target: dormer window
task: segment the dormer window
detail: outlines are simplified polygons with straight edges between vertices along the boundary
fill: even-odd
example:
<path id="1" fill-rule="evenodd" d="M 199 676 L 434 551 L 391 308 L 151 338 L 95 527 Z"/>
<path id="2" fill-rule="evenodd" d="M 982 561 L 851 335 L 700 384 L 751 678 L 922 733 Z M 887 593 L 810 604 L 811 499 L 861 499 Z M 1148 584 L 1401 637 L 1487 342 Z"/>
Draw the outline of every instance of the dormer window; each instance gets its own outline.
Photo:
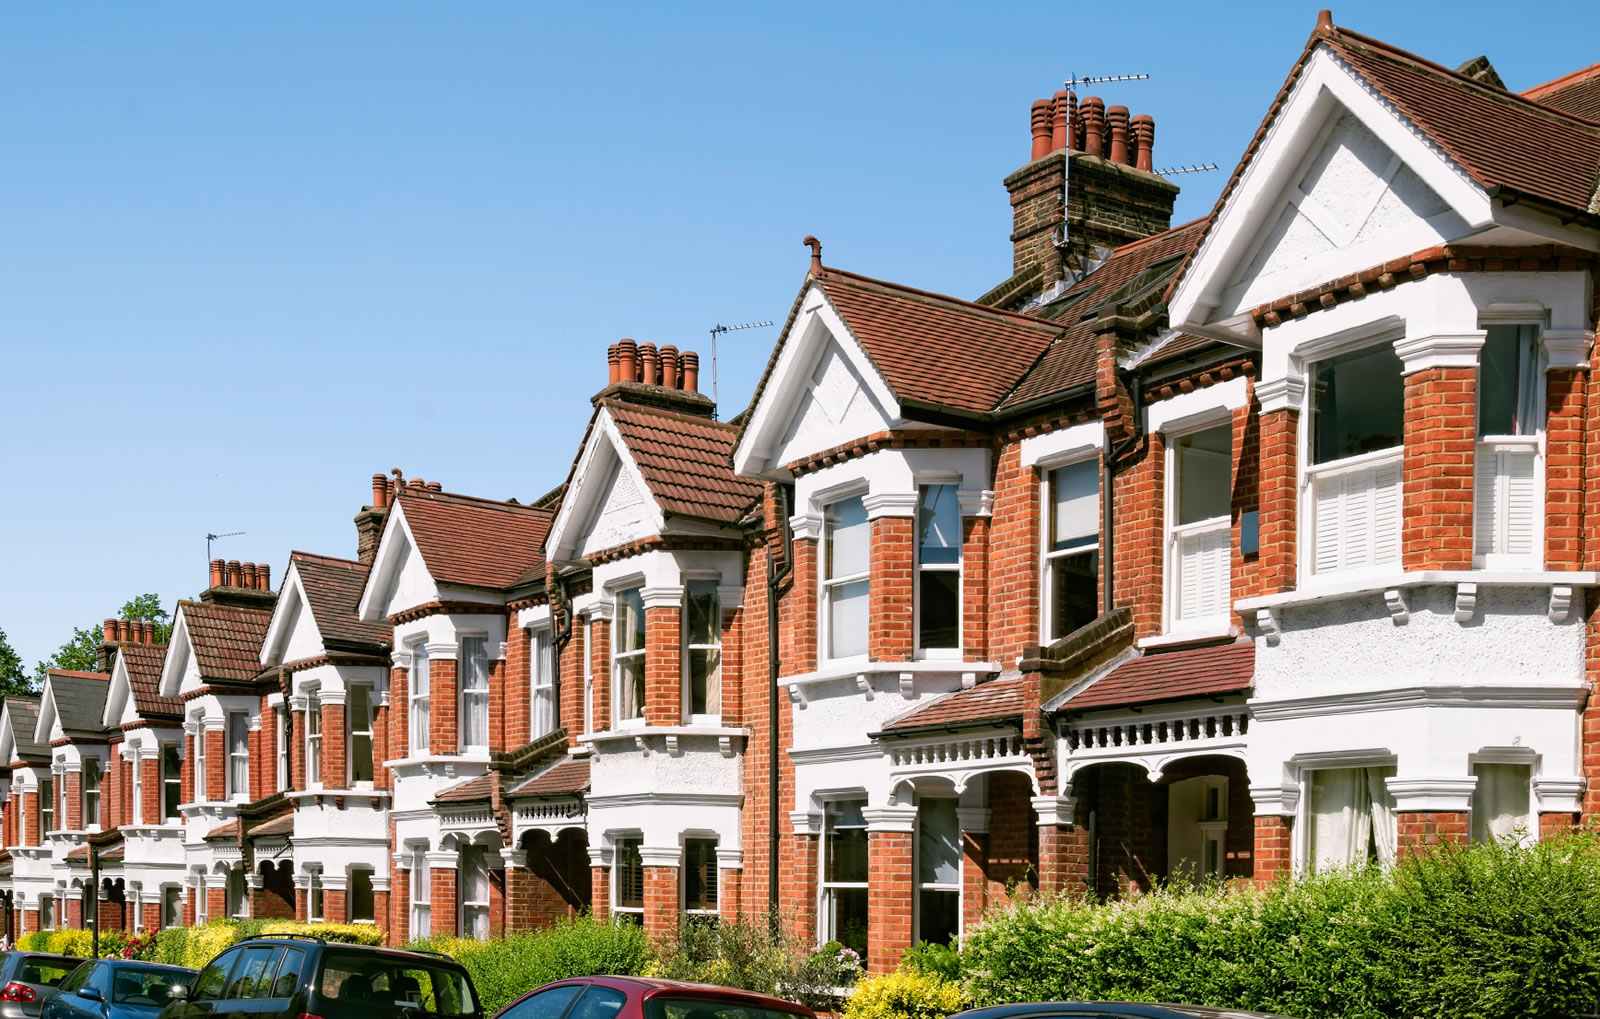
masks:
<path id="1" fill-rule="evenodd" d="M 689 580 L 686 586 L 684 611 L 686 670 L 686 713 L 690 719 L 721 716 L 721 613 L 716 581 L 708 579 Z"/>
<path id="2" fill-rule="evenodd" d="M 1099 471 L 1097 460 L 1088 459 L 1051 469 L 1045 475 L 1044 553 L 1042 575 L 1043 639 L 1050 644 L 1092 621 L 1098 616 Z"/>
<path id="3" fill-rule="evenodd" d="M 833 502 L 825 508 L 822 544 L 822 653 L 825 658 L 834 659 L 864 656 L 868 653 L 869 584 L 870 570 L 870 525 L 862 496 L 857 496 Z"/>
<path id="4" fill-rule="evenodd" d="M 957 652 L 961 649 L 962 521 L 956 484 L 922 485 L 919 490 L 917 525 L 917 588 L 916 592 L 917 648 L 921 653 Z"/>
<path id="5" fill-rule="evenodd" d="M 1386 341 L 1318 361 L 1311 374 L 1311 463 L 1306 470 L 1306 489 L 1311 512 L 1309 570 L 1315 576 L 1346 570 L 1396 567 L 1400 560 L 1401 494 L 1404 410 L 1403 367 L 1392 343 Z"/>
<path id="6" fill-rule="evenodd" d="M 642 720 L 644 714 L 646 650 L 646 626 L 642 588 L 636 587 L 619 591 L 616 596 L 612 657 L 614 686 L 615 720 L 619 723 Z"/>
<path id="7" fill-rule="evenodd" d="M 1478 566 L 1539 566 L 1539 489 L 1543 400 L 1537 326 L 1503 324 L 1490 326 L 1480 355 L 1474 483 L 1474 554 Z"/>

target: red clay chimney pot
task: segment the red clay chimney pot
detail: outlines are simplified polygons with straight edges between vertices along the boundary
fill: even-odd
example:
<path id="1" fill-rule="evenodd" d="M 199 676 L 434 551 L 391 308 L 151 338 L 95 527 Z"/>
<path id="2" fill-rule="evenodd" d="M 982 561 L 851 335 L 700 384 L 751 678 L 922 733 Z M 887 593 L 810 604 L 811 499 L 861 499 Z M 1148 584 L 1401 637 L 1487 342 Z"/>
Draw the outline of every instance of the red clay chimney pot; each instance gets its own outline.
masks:
<path id="1" fill-rule="evenodd" d="M 243 582 L 242 579 L 242 566 L 240 562 L 236 560 L 229 560 L 225 565 L 227 586 L 234 587 L 241 587 Z"/>
<path id="2" fill-rule="evenodd" d="M 123 643 L 129 643 L 132 639 L 132 621 L 123 619 L 117 621 L 117 628 L 118 640 Z"/>
<path id="3" fill-rule="evenodd" d="M 1104 152 L 1105 106 L 1102 98 L 1091 96 L 1084 99 L 1080 106 L 1080 113 L 1083 121 L 1084 137 L 1083 150 L 1087 155 L 1102 156 Z"/>
<path id="4" fill-rule="evenodd" d="M 430 482 L 425 485 L 427 491 L 432 492 L 442 492 L 442 483 L 436 482 Z"/>
<path id="5" fill-rule="evenodd" d="M 654 343 L 647 343 L 639 344 L 639 353 L 642 366 L 640 381 L 647 385 L 659 385 L 659 355 Z"/>
<path id="6" fill-rule="evenodd" d="M 1110 149 L 1108 158 L 1115 163 L 1130 164 L 1128 140 L 1129 112 L 1125 106 L 1112 106 L 1107 108 L 1106 115 L 1110 130 Z"/>
<path id="7" fill-rule="evenodd" d="M 103 640 L 108 643 L 117 641 L 117 621 L 114 619 L 106 619 L 103 624 Z"/>
<path id="8" fill-rule="evenodd" d="M 668 344 L 660 347 L 661 377 L 661 385 L 670 389 L 679 389 L 679 354 L 675 345 Z"/>
<path id="9" fill-rule="evenodd" d="M 690 392 L 698 392 L 698 375 L 699 361 L 697 353 L 692 351 L 686 351 L 681 354 L 680 361 L 680 367 L 682 375 L 681 389 Z"/>
<path id="10" fill-rule="evenodd" d="M 633 339 L 623 338 L 617 345 L 619 361 L 619 376 L 618 381 L 630 383 L 639 381 L 638 351 L 637 345 Z"/>
<path id="11" fill-rule="evenodd" d="M 372 507 L 378 509 L 387 507 L 388 491 L 388 482 L 386 476 L 380 473 L 376 473 L 371 476 L 372 488 Z"/>
<path id="12" fill-rule="evenodd" d="M 267 591 L 271 591 L 270 575 L 271 569 L 269 564 L 257 564 L 257 576 L 258 586 L 260 590 Z"/>
<path id="13" fill-rule="evenodd" d="M 1330 9 L 1323 9 L 1318 12 L 1316 28 L 1320 31 L 1330 31 L 1334 28 Z"/>
<path id="14" fill-rule="evenodd" d="M 224 562 L 221 558 L 211 560 L 210 565 L 210 587 L 216 587 L 221 586 L 225 583 Z"/>
<path id="15" fill-rule="evenodd" d="M 1153 153 L 1154 121 L 1150 115 L 1139 115 L 1132 118 L 1131 127 L 1135 138 L 1137 155 L 1135 164 L 1138 169 L 1153 172 Z"/>
<path id="16" fill-rule="evenodd" d="M 1052 101 L 1042 99 L 1033 102 L 1030 113 L 1030 123 L 1032 139 L 1031 160 L 1039 159 L 1050 152 L 1051 135 Z"/>
<path id="17" fill-rule="evenodd" d="M 256 565 L 252 562 L 246 562 L 242 564 L 243 586 L 248 589 L 257 589 Z"/>
<path id="18" fill-rule="evenodd" d="M 608 385 L 617 383 L 620 378 L 620 360 L 617 343 L 608 346 L 607 355 L 609 373 L 608 378 Z"/>
<path id="19" fill-rule="evenodd" d="M 1053 116 L 1051 146 L 1052 151 L 1068 148 L 1068 141 L 1070 118 L 1069 91 L 1063 90 L 1057 92 L 1053 98 Z"/>

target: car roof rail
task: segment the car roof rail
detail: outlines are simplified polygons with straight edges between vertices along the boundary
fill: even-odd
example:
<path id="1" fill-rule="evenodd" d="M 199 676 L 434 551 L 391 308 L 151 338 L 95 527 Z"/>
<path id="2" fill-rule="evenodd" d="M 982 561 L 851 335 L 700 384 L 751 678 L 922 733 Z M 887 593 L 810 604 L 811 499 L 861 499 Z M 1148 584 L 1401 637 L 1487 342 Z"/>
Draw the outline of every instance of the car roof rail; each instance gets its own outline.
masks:
<path id="1" fill-rule="evenodd" d="M 433 950 L 419 949 L 404 949 L 404 951 L 414 954 L 419 954 L 433 956 L 450 961 L 455 961 L 454 958 L 445 953 Z"/>
<path id="2" fill-rule="evenodd" d="M 326 944 L 327 940 L 323 936 L 294 932 L 284 932 L 282 933 L 261 933 L 249 935 L 239 940 L 244 941 L 256 939 L 297 939 L 310 941 L 320 944 Z"/>

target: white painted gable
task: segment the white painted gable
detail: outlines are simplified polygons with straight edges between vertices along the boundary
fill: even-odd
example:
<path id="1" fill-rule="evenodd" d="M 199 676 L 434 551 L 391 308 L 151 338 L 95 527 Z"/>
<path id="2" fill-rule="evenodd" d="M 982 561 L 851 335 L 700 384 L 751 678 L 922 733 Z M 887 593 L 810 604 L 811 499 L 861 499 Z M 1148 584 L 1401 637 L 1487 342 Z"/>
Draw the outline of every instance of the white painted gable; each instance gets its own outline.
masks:
<path id="1" fill-rule="evenodd" d="M 60 724 L 55 699 L 53 683 L 48 680 L 44 684 L 34 738 L 34 742 L 47 747 L 55 741 L 66 736 Z"/>
<path id="2" fill-rule="evenodd" d="M 108 728 L 119 726 L 124 723 L 138 720 L 137 707 L 131 692 L 131 679 L 124 655 L 119 651 L 113 661 L 107 699 L 101 725 Z"/>
<path id="3" fill-rule="evenodd" d="M 820 289 L 814 285 L 806 293 L 734 453 L 734 468 L 744 476 L 778 478 L 785 476 L 784 465 L 903 423 L 898 400 Z"/>
<path id="4" fill-rule="evenodd" d="M 566 562 L 664 532 L 666 520 L 607 411 L 603 406 L 598 412 L 573 472 L 572 484 L 553 523 L 547 545 L 547 558 L 556 562 Z"/>
<path id="5" fill-rule="evenodd" d="M 282 585 L 262 648 L 260 660 L 263 665 L 269 667 L 319 656 L 324 652 L 323 640 L 306 597 L 296 564 L 292 563 Z"/>
<path id="6" fill-rule="evenodd" d="M 197 661 L 194 655 L 190 639 L 184 605 L 180 603 L 174 622 L 159 684 L 159 692 L 163 697 L 176 698 L 189 691 L 198 689 L 202 684 Z"/>
<path id="7" fill-rule="evenodd" d="M 1438 244 L 1463 240 L 1494 226 L 1492 205 L 1482 188 L 1325 46 L 1313 52 L 1189 266 L 1170 305 L 1173 327 L 1181 330 L 1239 326 L 1250 308 Z"/>
<path id="8" fill-rule="evenodd" d="M 391 508 L 358 609 L 359 617 L 366 622 L 379 622 L 396 613 L 441 599 L 438 587 L 417 549 L 401 504 L 397 501 Z"/>

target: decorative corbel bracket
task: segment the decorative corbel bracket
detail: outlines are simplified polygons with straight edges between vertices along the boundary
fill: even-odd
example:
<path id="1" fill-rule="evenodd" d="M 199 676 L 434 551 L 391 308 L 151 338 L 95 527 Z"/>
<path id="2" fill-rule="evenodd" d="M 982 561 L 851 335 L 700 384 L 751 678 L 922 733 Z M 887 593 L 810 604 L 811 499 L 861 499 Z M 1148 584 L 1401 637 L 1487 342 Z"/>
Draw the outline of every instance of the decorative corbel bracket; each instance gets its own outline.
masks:
<path id="1" fill-rule="evenodd" d="M 961 677 L 962 690 L 969 690 L 975 687 L 977 680 L 977 676 L 976 672 L 964 672 Z"/>
<path id="2" fill-rule="evenodd" d="M 665 743 L 666 749 L 670 756 L 675 757 L 681 756 L 680 744 L 678 735 L 674 734 L 669 734 L 665 736 Z"/>
<path id="3" fill-rule="evenodd" d="M 1409 610 L 1405 600 L 1404 592 L 1397 588 L 1384 590 L 1384 597 L 1385 603 L 1395 625 L 1405 625 L 1409 620 Z"/>
<path id="4" fill-rule="evenodd" d="M 635 744 L 642 756 L 649 756 L 649 749 L 647 741 L 643 735 L 635 735 L 634 740 Z"/>
<path id="5" fill-rule="evenodd" d="M 731 758 L 735 755 L 732 743 L 732 737 L 728 735 L 723 735 L 718 737 L 718 743 L 719 753 L 726 758 Z"/>
<path id="6" fill-rule="evenodd" d="M 1478 593 L 1478 584 L 1469 582 L 1458 584 L 1455 605 L 1454 618 L 1458 623 L 1465 624 L 1473 618 L 1476 608 Z"/>
<path id="7" fill-rule="evenodd" d="M 1569 585 L 1552 585 L 1547 613 L 1549 621 L 1556 624 L 1563 623 L 1568 619 L 1574 597 L 1574 588 Z"/>
<path id="8" fill-rule="evenodd" d="M 875 695 L 868 673 L 857 674 L 856 681 L 856 685 L 860 691 L 864 694 L 866 700 L 870 701 L 874 699 Z"/>
<path id="9" fill-rule="evenodd" d="M 802 686 L 797 683 L 788 687 L 788 694 L 791 702 L 803 709 L 807 706 L 807 699 Z"/>
<path id="10" fill-rule="evenodd" d="M 1271 608 L 1262 608 L 1257 611 L 1256 617 L 1257 625 L 1263 633 L 1269 646 L 1277 647 L 1281 640 L 1281 630 L 1280 621 L 1275 617 Z"/>
<path id="11" fill-rule="evenodd" d="M 915 696 L 914 681 L 914 673 L 908 672 L 901 672 L 899 675 L 899 688 L 901 696 L 906 699 L 911 699 Z"/>

